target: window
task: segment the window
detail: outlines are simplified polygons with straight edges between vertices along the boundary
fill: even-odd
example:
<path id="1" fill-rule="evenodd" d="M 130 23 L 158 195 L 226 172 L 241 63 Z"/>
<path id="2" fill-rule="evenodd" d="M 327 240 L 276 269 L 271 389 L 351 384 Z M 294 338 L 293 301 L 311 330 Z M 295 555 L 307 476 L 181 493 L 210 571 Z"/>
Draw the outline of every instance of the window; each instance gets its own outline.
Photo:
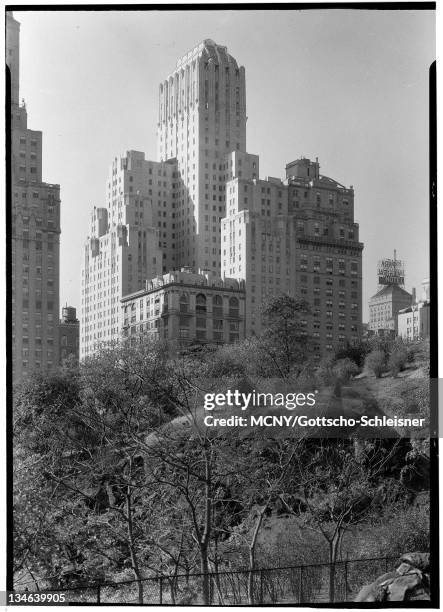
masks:
<path id="1" fill-rule="evenodd" d="M 206 314 L 206 309 L 207 311 L 206 304 L 206 296 L 202 294 L 198 294 L 196 297 L 196 313 L 199 314 Z"/>
<path id="2" fill-rule="evenodd" d="M 213 297 L 213 316 L 216 317 L 221 317 L 223 314 L 223 301 L 221 296 L 217 295 Z"/>
<path id="3" fill-rule="evenodd" d="M 238 317 L 239 315 L 239 302 L 237 298 L 232 296 L 229 300 L 229 316 L 232 317 Z"/>
<path id="4" fill-rule="evenodd" d="M 180 312 L 183 313 L 188 313 L 189 303 L 188 297 L 184 294 L 182 294 L 180 298 Z"/>

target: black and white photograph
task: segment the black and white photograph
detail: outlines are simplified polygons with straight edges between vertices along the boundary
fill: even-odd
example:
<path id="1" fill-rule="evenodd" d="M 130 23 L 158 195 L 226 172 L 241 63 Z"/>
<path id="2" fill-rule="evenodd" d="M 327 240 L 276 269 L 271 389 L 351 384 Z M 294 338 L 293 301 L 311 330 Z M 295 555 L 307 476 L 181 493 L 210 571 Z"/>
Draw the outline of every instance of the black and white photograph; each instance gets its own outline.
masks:
<path id="1" fill-rule="evenodd" d="M 7 532 L 5 605 L 328 607 L 439 607 L 436 133 L 436 6 L 431 2 L 268 5 L 18 4 L 5 6 L 6 260 L 6 471 Z"/>

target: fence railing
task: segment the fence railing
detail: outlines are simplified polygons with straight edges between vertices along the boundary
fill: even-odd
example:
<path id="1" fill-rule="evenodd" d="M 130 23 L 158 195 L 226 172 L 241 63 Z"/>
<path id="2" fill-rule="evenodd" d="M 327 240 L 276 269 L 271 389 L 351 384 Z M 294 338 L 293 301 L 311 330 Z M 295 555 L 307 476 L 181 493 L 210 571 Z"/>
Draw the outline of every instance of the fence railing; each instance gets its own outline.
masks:
<path id="1" fill-rule="evenodd" d="M 382 574 L 394 570 L 399 557 L 374 558 L 338 561 L 334 564 L 303 565 L 284 567 L 214 572 L 205 575 L 208 586 L 210 605 L 241 605 L 333 603 L 353 601 L 362 586 L 371 582 Z M 70 603 L 138 603 L 162 605 L 194 605 L 203 604 L 203 574 L 181 574 L 173 576 L 161 576 L 129 581 L 63 588 L 58 589 L 66 593 L 66 601 Z"/>

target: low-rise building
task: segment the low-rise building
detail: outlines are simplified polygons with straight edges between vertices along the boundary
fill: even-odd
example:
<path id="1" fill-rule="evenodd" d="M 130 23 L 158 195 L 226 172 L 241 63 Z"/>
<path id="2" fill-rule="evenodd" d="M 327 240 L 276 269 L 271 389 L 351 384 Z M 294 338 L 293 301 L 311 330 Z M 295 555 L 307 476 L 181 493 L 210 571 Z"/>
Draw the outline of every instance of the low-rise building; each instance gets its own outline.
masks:
<path id="1" fill-rule="evenodd" d="M 78 362 L 79 356 L 79 341 L 80 323 L 76 316 L 76 308 L 69 306 L 65 306 L 62 310 L 62 317 L 59 323 L 59 360 L 60 364 L 69 356 L 73 355 Z"/>
<path id="2" fill-rule="evenodd" d="M 430 280 L 431 279 L 427 278 L 422 281 L 421 286 L 422 284 L 422 295 L 421 300 L 424 302 L 429 302 L 431 298 L 430 297 Z"/>
<path id="3" fill-rule="evenodd" d="M 398 335 L 407 340 L 414 340 L 428 338 L 430 334 L 430 303 L 426 301 L 414 304 L 407 308 L 401 310 L 398 315 Z"/>
<path id="4" fill-rule="evenodd" d="M 423 339 L 430 337 L 430 282 L 428 278 L 422 281 L 422 290 L 421 299 L 417 301 L 415 298 L 415 291 L 414 289 L 412 304 L 407 308 L 400 310 L 398 314 L 398 335 L 409 340 Z"/>
<path id="5" fill-rule="evenodd" d="M 245 339 L 245 293 L 244 282 L 229 278 L 222 278 L 209 271 L 194 272 L 188 268 L 183 268 L 146 281 L 145 289 L 123 297 L 121 301 L 121 325 L 123 337 L 135 337 L 146 334 L 156 338 L 162 338 L 178 346 L 185 346 L 198 343 L 212 343 L 217 344 L 232 343 Z"/>
<path id="6" fill-rule="evenodd" d="M 374 333 L 378 334 L 385 333 L 389 335 L 398 333 L 398 315 L 399 311 L 410 306 L 413 300 L 413 296 L 397 284 L 392 284 L 380 288 L 378 292 L 370 298 L 369 305 L 369 312 L 370 316 L 369 323 L 369 330 Z"/>

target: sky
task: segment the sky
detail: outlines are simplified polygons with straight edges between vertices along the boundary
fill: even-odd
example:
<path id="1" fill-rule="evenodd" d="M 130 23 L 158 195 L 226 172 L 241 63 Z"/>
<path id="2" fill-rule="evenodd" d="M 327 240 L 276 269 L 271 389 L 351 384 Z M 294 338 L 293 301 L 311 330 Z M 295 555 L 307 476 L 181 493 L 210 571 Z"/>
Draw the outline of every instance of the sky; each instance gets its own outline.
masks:
<path id="1" fill-rule="evenodd" d="M 429 151 L 428 108 L 428 68 L 435 58 L 435 13 L 423 10 L 328 10 L 182 11 L 14 11 L 14 16 L 21 24 L 20 71 L 20 95 L 27 103 L 29 128 L 43 131 L 43 180 L 61 185 L 61 237 L 60 304 L 81 307 L 81 260 L 91 207 L 105 205 L 105 185 L 112 158 L 131 149 L 145 151 L 147 159 L 156 159 L 158 84 L 174 70 L 177 59 L 207 37 L 224 46 L 246 70 L 247 126 L 247 151 L 260 156 L 260 179 L 269 176 L 284 177 L 285 164 L 301 156 L 319 159 L 321 173 L 355 189 L 355 220 L 360 226 L 360 239 L 363 243 L 363 321 L 368 319 L 367 299 L 377 290 L 376 261 L 394 254 L 406 264 L 406 289 L 416 288 L 429 273 L 428 184 Z"/>

